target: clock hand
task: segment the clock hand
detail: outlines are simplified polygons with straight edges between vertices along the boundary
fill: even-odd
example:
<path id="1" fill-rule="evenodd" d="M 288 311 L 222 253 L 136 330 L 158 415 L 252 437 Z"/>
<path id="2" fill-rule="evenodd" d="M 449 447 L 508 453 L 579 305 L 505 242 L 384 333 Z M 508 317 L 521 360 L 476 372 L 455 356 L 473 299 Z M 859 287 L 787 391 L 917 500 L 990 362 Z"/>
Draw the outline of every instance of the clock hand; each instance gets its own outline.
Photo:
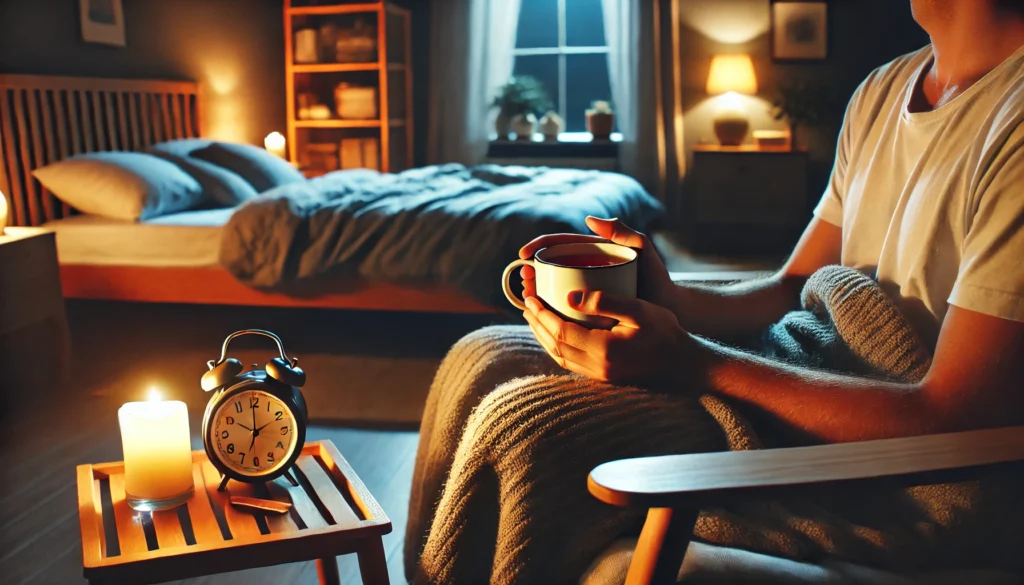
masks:
<path id="1" fill-rule="evenodd" d="M 252 433 L 253 429 L 239 423 L 235 423 L 237 424 L 244 429 L 248 430 Z"/>
<path id="2" fill-rule="evenodd" d="M 256 429 L 257 434 L 264 428 L 274 422 L 276 421 L 271 421 L 263 425 Z"/>

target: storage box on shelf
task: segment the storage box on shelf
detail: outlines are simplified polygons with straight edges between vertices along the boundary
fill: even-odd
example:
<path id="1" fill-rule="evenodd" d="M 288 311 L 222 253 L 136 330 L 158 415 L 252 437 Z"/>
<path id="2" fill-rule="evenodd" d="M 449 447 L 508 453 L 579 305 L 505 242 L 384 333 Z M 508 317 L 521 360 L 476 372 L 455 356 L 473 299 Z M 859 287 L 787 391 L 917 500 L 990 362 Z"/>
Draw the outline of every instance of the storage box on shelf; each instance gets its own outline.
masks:
<path id="1" fill-rule="evenodd" d="M 288 144 L 292 145 L 289 159 L 311 177 L 339 168 L 372 168 L 386 172 L 399 171 L 411 165 L 413 145 L 410 12 L 387 2 L 346 2 L 338 0 L 286 0 L 284 11 L 286 51 L 286 82 L 288 117 Z M 337 153 L 337 161 L 325 161 L 333 148 Z"/>

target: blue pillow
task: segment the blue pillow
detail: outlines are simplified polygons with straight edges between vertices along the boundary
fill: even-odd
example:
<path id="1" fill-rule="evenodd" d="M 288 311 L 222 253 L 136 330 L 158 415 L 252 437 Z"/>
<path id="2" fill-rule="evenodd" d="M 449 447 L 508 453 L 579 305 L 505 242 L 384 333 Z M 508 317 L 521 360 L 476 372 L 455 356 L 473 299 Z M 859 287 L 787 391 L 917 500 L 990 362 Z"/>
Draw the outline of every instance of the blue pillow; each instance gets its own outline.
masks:
<path id="1" fill-rule="evenodd" d="M 191 155 L 196 150 L 209 146 L 213 141 L 202 139 L 182 139 L 155 144 L 149 148 L 148 152 L 174 163 L 195 179 L 203 189 L 204 195 L 213 206 L 226 207 L 235 207 L 257 196 L 256 190 L 238 174 Z"/>
<path id="2" fill-rule="evenodd" d="M 144 220 L 194 208 L 202 202 L 203 192 L 197 181 L 174 164 L 152 155 L 133 152 L 97 152 L 71 157 L 35 170 L 33 174 L 43 186 L 64 202 L 84 213 L 129 220 Z"/>
<path id="3" fill-rule="evenodd" d="M 213 142 L 207 146 L 192 151 L 190 156 L 204 160 L 236 173 L 244 179 L 259 193 L 282 185 L 306 181 L 305 177 L 291 164 L 277 156 L 253 145 L 219 142 Z"/>

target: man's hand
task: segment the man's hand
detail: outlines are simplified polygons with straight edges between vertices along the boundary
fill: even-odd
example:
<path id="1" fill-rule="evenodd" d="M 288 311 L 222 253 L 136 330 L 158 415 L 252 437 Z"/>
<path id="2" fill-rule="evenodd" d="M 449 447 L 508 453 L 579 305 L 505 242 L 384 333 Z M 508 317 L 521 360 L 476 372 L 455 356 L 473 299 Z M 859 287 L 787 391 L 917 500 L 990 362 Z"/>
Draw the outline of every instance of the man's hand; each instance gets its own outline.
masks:
<path id="1" fill-rule="evenodd" d="M 540 249 L 562 244 L 611 241 L 617 244 L 636 249 L 639 253 L 638 296 L 653 303 L 665 306 L 666 300 L 675 288 L 667 270 L 656 250 L 650 241 L 645 235 L 630 228 L 617 219 L 604 219 L 588 216 L 586 220 L 587 225 L 597 235 L 593 236 L 576 234 L 552 234 L 538 237 L 521 248 L 518 255 L 523 259 L 530 259 Z M 533 267 L 525 266 L 521 269 L 525 297 L 536 296 L 535 272 Z"/>
<path id="2" fill-rule="evenodd" d="M 575 291 L 569 294 L 569 304 L 580 312 L 617 319 L 619 323 L 610 330 L 589 329 L 565 319 L 549 309 L 536 296 L 526 297 L 528 309 L 524 315 L 539 342 L 557 363 L 564 368 L 596 380 L 620 383 L 673 381 L 690 370 L 685 363 L 696 344 L 679 325 L 674 314 L 664 308 L 642 300 L 615 296 L 596 291 Z"/>

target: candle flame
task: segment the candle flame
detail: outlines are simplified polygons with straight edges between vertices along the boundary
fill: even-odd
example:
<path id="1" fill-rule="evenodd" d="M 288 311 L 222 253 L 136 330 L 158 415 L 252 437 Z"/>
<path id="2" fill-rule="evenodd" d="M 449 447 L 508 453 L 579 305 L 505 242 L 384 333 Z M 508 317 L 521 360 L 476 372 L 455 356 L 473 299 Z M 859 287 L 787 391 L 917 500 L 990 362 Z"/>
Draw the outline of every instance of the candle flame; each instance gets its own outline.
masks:
<path id="1" fill-rule="evenodd" d="M 156 387 L 151 387 L 149 390 L 147 400 L 151 402 L 156 402 L 162 400 L 162 395 Z"/>

